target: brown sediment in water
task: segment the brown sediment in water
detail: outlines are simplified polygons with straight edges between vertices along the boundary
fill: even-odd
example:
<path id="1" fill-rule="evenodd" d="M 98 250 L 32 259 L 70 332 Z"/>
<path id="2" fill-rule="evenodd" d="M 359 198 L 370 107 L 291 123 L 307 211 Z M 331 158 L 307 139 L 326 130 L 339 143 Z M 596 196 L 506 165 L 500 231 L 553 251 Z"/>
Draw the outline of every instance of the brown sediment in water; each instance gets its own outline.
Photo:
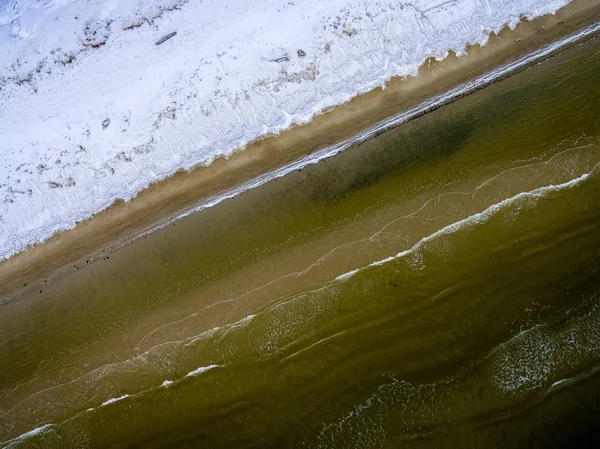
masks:
<path id="1" fill-rule="evenodd" d="M 167 179 L 154 184 L 127 203 L 120 201 L 86 221 L 79 223 L 74 229 L 57 234 L 45 242 L 0 263 L 0 293 L 7 304 L 15 293 L 42 283 L 45 275 L 54 279 L 80 266 L 106 256 L 108 252 L 140 235 L 154 224 L 167 221 L 171 217 L 211 196 L 225 191 L 313 152 L 351 137 L 385 119 L 478 76 L 518 56 L 527 54 L 544 44 L 560 38 L 600 19 L 600 3 L 596 0 L 575 0 L 552 16 L 546 16 L 530 21 L 524 20 L 513 30 L 505 28 L 497 35 L 492 35 L 484 48 L 477 45 L 468 48 L 468 56 L 458 57 L 452 53 L 442 62 L 431 59 L 424 64 L 416 77 L 391 79 L 384 88 L 377 88 L 319 116 L 306 125 L 295 127 L 277 136 L 269 137 L 250 144 L 227 160 L 219 159 L 207 167 L 199 167 L 189 172 L 181 172 Z"/>

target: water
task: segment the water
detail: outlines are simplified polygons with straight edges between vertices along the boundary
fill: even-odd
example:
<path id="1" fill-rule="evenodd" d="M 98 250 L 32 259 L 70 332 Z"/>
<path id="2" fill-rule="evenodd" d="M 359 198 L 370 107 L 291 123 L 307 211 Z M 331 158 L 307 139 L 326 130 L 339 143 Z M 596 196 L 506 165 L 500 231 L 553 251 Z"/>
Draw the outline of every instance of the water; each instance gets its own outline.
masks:
<path id="1" fill-rule="evenodd" d="M 591 442 L 600 386 L 600 210 L 600 42 L 593 40 L 550 60 L 340 154 L 193 215 L 83 267 L 74 267 L 69 277 L 49 281 L 42 290 L 29 291 L 0 310 L 0 442 L 15 447 L 376 447 L 560 447 Z"/>

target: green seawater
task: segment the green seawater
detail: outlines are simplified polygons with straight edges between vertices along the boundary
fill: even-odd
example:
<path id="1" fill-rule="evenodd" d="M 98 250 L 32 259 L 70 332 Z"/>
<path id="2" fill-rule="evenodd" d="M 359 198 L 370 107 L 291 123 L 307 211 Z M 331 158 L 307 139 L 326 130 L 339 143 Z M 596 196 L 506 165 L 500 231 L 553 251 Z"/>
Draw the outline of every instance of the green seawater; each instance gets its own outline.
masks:
<path id="1" fill-rule="evenodd" d="M 600 40 L 593 39 L 531 68 L 325 160 L 178 221 L 56 280 L 49 279 L 42 289 L 26 290 L 0 312 L 0 447 L 94 448 L 98 447 L 281 448 L 596 447 L 600 405 L 600 83 Z"/>

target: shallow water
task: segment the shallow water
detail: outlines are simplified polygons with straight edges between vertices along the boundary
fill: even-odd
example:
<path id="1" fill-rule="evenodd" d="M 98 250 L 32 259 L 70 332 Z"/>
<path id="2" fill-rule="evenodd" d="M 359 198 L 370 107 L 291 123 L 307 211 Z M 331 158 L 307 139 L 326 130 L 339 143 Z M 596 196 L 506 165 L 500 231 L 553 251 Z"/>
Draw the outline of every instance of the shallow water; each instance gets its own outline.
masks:
<path id="1" fill-rule="evenodd" d="M 598 407 L 600 348 L 600 42 L 593 40 L 535 67 L 395 129 L 350 150 L 179 221 L 55 281 L 50 278 L 43 290 L 29 291 L 0 309 L 0 438 L 1 446 L 48 447 L 398 447 L 557 447 L 590 441 Z"/>

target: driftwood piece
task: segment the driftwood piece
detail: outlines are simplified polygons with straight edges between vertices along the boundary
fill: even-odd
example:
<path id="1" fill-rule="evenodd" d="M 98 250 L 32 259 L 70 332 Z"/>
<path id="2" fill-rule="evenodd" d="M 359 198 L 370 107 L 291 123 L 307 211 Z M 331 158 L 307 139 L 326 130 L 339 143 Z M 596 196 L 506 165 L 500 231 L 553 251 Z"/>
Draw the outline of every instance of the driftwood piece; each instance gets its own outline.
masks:
<path id="1" fill-rule="evenodd" d="M 176 35 L 178 33 L 175 31 L 173 32 L 168 34 L 159 39 L 155 44 L 155 45 L 159 45 L 170 39 Z"/>

